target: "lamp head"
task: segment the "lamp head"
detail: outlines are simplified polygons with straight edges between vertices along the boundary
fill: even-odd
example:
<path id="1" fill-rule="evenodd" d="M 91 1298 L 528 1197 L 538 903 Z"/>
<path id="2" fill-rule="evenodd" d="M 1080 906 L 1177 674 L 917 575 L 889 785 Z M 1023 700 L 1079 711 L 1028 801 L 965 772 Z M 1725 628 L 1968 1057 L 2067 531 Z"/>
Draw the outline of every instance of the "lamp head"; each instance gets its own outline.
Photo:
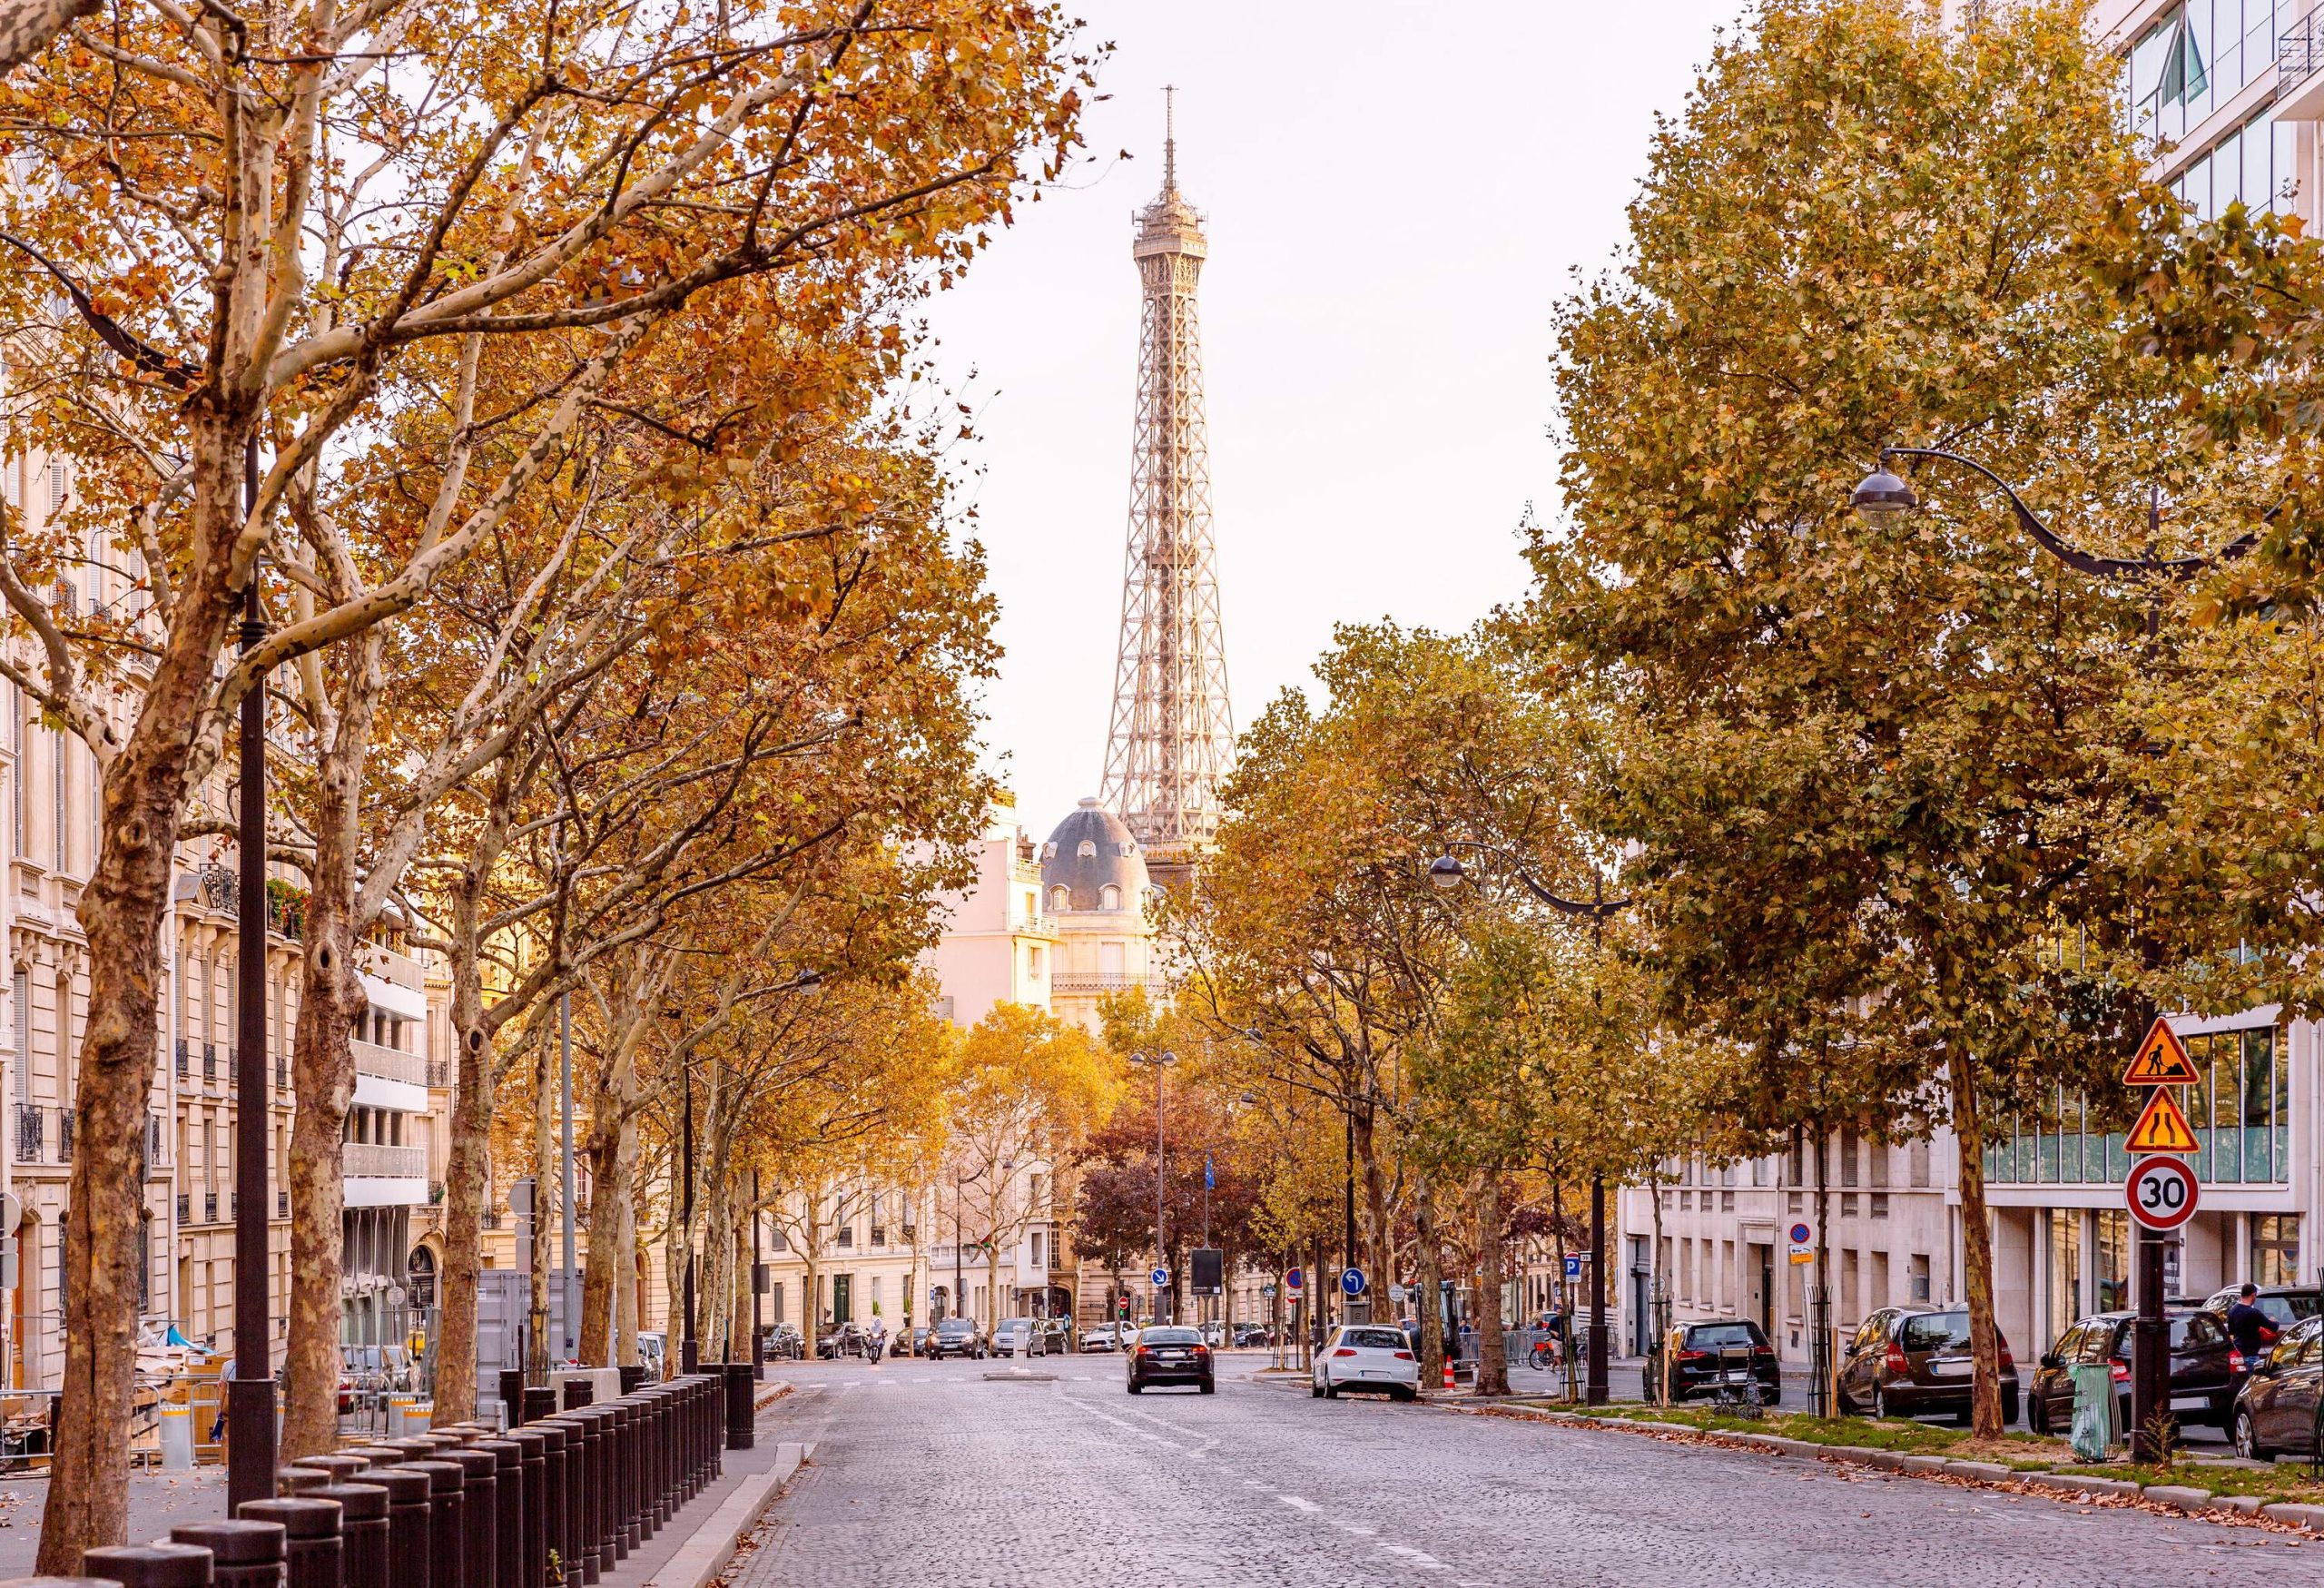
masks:
<path id="1" fill-rule="evenodd" d="M 1428 879 L 1437 891 L 1449 893 L 1460 889 L 1466 874 L 1462 864 L 1451 853 L 1445 853 L 1433 862 L 1428 868 Z"/>
<path id="2" fill-rule="evenodd" d="M 1905 513 L 1917 508 L 1920 504 L 1909 483 L 1890 470 L 1885 451 L 1875 470 L 1862 480 L 1851 493 L 1850 505 L 1867 527 L 1877 529 L 1885 527 Z"/>

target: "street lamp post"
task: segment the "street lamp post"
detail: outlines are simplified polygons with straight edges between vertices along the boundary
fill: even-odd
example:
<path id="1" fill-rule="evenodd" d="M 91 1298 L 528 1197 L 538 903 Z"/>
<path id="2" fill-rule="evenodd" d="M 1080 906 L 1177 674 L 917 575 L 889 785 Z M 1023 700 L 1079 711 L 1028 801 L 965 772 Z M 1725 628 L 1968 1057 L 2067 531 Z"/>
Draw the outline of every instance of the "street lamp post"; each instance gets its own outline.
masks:
<path id="1" fill-rule="evenodd" d="M 683 1092 L 683 1223 L 685 1255 L 683 1281 L 683 1338 L 680 1371 L 690 1376 L 699 1372 L 699 1346 L 696 1330 L 696 1258 L 694 1228 L 694 1120 L 691 1083 L 691 1063 L 682 1066 L 681 1079 Z"/>
<path id="2" fill-rule="evenodd" d="M 1164 1118 L 1167 1067 L 1177 1060 L 1175 1052 L 1167 1050 L 1152 1055 L 1136 1051 L 1129 1056 L 1131 1062 L 1151 1067 L 1155 1070 L 1157 1086 L 1156 1244 L 1156 1266 L 1168 1272 L 1170 1282 L 1167 1291 L 1157 1290 L 1155 1306 L 1155 1323 L 1175 1322 L 1175 1317 L 1163 1317 L 1166 1296 L 1174 1296 L 1178 1276 L 1167 1255 L 1165 1206 L 1165 1183 L 1166 1154 Z"/>
<path id="3" fill-rule="evenodd" d="M 1604 921 L 1631 902 L 1629 898 L 1608 900 L 1603 895 L 1602 880 L 1593 879 L 1593 898 L 1589 901 L 1568 900 L 1543 886 L 1503 851 L 1475 841 L 1454 841 L 1428 868 L 1429 882 L 1440 891 L 1456 891 L 1465 880 L 1465 870 L 1451 852 L 1454 848 L 1472 849 L 1501 860 L 1536 900 L 1570 917 L 1587 918 L 1592 924 L 1593 942 L 1601 945 Z M 1593 1168 L 1591 1178 L 1590 1321 L 1587 1327 L 1586 1405 L 1604 1405 L 1609 1399 L 1609 1332 L 1606 1317 L 1605 1272 L 1605 1186 L 1602 1168 Z"/>
<path id="4" fill-rule="evenodd" d="M 277 1448 L 276 1398 L 271 1348 L 267 1100 L 265 1087 L 266 947 L 265 699 L 262 680 L 254 683 L 240 702 L 240 797 L 238 839 L 239 1014 L 236 1049 L 235 1367 L 229 1389 L 228 1512 L 232 1515 L 245 1500 L 269 1498 L 274 1494 Z M 239 638 L 244 655 L 262 642 L 265 635 L 255 566 L 244 592 Z M 245 510 L 254 510 L 259 489 L 256 437 L 245 448 L 244 474 Z"/>
<path id="5" fill-rule="evenodd" d="M 1883 446 L 1875 469 L 1851 491 L 1850 506 L 1868 527 L 1877 530 L 1923 506 L 1912 486 L 1889 467 L 1897 459 L 1913 459 L 1954 464 L 1973 471 L 2000 491 L 2023 531 L 2053 559 L 2084 575 L 2102 579 L 2189 580 L 2219 563 L 2241 558 L 2258 544 L 2259 530 L 2248 531 L 2211 554 L 2173 557 L 2111 557 L 2090 553 L 2059 537 L 2029 508 L 2014 488 L 1994 469 L 1968 456 L 1941 449 Z M 2163 1237 L 2142 1227 L 2139 1233 L 2138 1312 L 2132 1327 L 2132 1447 L 2134 1460 L 2150 1461 L 2159 1458 L 2158 1437 L 2169 1415 L 2169 1364 L 2163 1299 L 2165 1267 Z M 2147 528 L 2150 546 L 2160 533 L 2160 491 L 2151 498 Z M 2147 615 L 2150 638 L 2159 624 L 2159 597 Z M 2271 508 L 2263 518 L 2271 522 L 2280 508 Z"/>

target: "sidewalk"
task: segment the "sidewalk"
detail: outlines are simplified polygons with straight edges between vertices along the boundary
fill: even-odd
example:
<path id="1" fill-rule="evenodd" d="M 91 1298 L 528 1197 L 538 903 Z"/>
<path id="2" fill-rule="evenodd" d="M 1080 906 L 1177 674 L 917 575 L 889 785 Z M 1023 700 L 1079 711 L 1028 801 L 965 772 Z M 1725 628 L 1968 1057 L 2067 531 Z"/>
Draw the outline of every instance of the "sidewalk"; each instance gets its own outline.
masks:
<path id="1" fill-rule="evenodd" d="M 657 1576 L 753 1478 L 769 1478 L 784 1455 L 775 1438 L 774 1401 L 759 1409 L 753 1450 L 726 1452 L 724 1475 L 680 1510 L 653 1540 L 647 1541 L 600 1581 L 602 1588 L 667 1588 L 694 1580 Z M 225 1514 L 225 1472 L 213 1465 L 187 1473 L 138 1472 L 130 1478 L 128 1537 L 140 1544 L 166 1536 L 171 1527 L 182 1523 L 215 1520 Z M 31 1574 L 37 1552 L 42 1510 L 46 1499 L 46 1478 L 0 1481 L 0 1579 Z M 769 1481 L 751 1485 L 763 1506 L 780 1483 Z M 756 1511 L 733 1530 L 745 1531 Z M 779 1381 L 770 1380 L 761 1392 L 776 1389 Z"/>

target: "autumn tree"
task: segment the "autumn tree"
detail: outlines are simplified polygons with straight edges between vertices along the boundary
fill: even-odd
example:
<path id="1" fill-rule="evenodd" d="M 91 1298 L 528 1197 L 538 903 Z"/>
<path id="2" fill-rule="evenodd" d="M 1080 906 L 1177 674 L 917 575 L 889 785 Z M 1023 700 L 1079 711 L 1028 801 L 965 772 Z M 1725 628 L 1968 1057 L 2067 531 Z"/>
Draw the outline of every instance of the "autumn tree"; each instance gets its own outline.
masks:
<path id="1" fill-rule="evenodd" d="M 64 1391 L 40 1568 L 68 1572 L 85 1547 L 123 1537 L 136 1185 L 129 1156 L 154 1045 L 157 939 L 186 797 L 214 763 L 241 696 L 281 666 L 410 607 L 495 532 L 582 414 L 657 337 L 724 336 L 722 288 L 773 273 L 828 286 L 792 303 L 801 335 L 840 329 L 865 275 L 940 279 L 962 262 L 1023 181 L 1054 169 L 1072 139 L 1077 64 L 1054 12 L 1006 0 L 919 0 L 635 13 L 619 7 L 263 5 L 196 11 L 123 0 L 105 27 L 74 25 L 0 86 L 0 117 L 25 176 L 0 195 L 0 311 L 51 345 L 31 441 L 73 461 L 88 505 L 84 519 L 47 546 L 14 534 L 0 594 L 39 661 L 8 673 L 88 744 L 103 770 L 103 844 L 78 910 L 92 950 L 91 1015 L 79 1068 L 80 1140 L 68 1219 Z M 328 498 L 351 438 L 389 423 L 399 401 L 470 390 L 478 365 L 502 357 L 529 366 L 527 395 L 458 429 L 418 539 L 379 547 L 350 594 L 286 620 L 298 540 L 321 538 L 320 561 L 353 549 L 317 518 L 293 524 L 284 508 L 306 481 Z M 145 597 L 92 636 L 66 632 L 33 591 L 89 545 L 133 561 Z M 485 478 L 456 465 L 489 423 L 527 435 L 517 466 Z M 261 645 L 225 657 L 245 590 L 255 585 L 276 626 Z"/>
<path id="2" fill-rule="evenodd" d="M 2114 60 L 2086 37 L 2080 6 L 2017 5 L 1957 32 L 1927 9 L 1841 0 L 1770 0 L 1748 33 L 1719 46 L 1684 115 L 1657 136 L 1624 264 L 1564 305 L 1557 365 L 1569 521 L 1533 540 L 1541 645 L 1620 686 L 1630 748 L 1604 825 L 1633 848 L 1628 875 L 1649 897 L 1667 985 L 1748 1050 L 1879 1070 L 1845 1090 L 1940 1113 L 1958 1136 L 1978 1433 L 2001 1430 L 1984 1147 L 1993 1110 L 2039 1100 L 2133 1025 L 2136 1012 L 2057 946 L 2083 933 L 2119 940 L 2129 914 L 2124 873 L 2105 863 L 2110 819 L 2131 797 L 2115 759 L 2130 740 L 2120 705 L 2145 656 L 2152 581 L 2069 568 L 2029 536 L 1974 474 L 1922 472 L 1923 512 L 1866 519 L 1849 511 L 1849 493 L 1885 441 L 1966 449 L 2113 549 L 2150 533 L 2129 482 L 2148 480 L 2175 442 L 2161 373 L 2125 339 L 2126 321 L 2088 281 L 2072 240 L 2138 184 L 2144 154 L 2120 123 Z"/>

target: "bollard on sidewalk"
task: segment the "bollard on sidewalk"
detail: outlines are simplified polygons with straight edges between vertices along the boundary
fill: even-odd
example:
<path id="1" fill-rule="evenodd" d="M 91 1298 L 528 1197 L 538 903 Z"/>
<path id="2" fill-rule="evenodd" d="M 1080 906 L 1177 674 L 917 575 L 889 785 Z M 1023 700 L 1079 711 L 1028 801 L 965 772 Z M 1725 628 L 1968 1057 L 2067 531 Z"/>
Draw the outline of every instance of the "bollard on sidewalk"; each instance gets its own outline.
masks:
<path id="1" fill-rule="evenodd" d="M 383 1486 L 350 1481 L 317 1492 L 313 1497 L 336 1502 L 340 1507 L 341 1572 L 344 1588 L 389 1588 L 389 1493 Z"/>
<path id="2" fill-rule="evenodd" d="M 210 1551 L 197 1546 L 169 1542 L 141 1545 L 105 1546 L 84 1552 L 83 1572 L 102 1583 L 118 1583 L 123 1588 L 208 1588 L 212 1581 Z"/>
<path id="3" fill-rule="evenodd" d="M 310 1496 L 246 1501 L 240 1509 L 241 1519 L 280 1523 L 285 1530 L 285 1588 L 343 1588 L 341 1508 L 336 1500 Z"/>
<path id="4" fill-rule="evenodd" d="M 170 1541 L 207 1549 L 212 1557 L 212 1588 L 277 1588 L 281 1580 L 285 1546 L 285 1534 L 280 1523 L 222 1519 L 175 1525 L 171 1529 Z"/>

